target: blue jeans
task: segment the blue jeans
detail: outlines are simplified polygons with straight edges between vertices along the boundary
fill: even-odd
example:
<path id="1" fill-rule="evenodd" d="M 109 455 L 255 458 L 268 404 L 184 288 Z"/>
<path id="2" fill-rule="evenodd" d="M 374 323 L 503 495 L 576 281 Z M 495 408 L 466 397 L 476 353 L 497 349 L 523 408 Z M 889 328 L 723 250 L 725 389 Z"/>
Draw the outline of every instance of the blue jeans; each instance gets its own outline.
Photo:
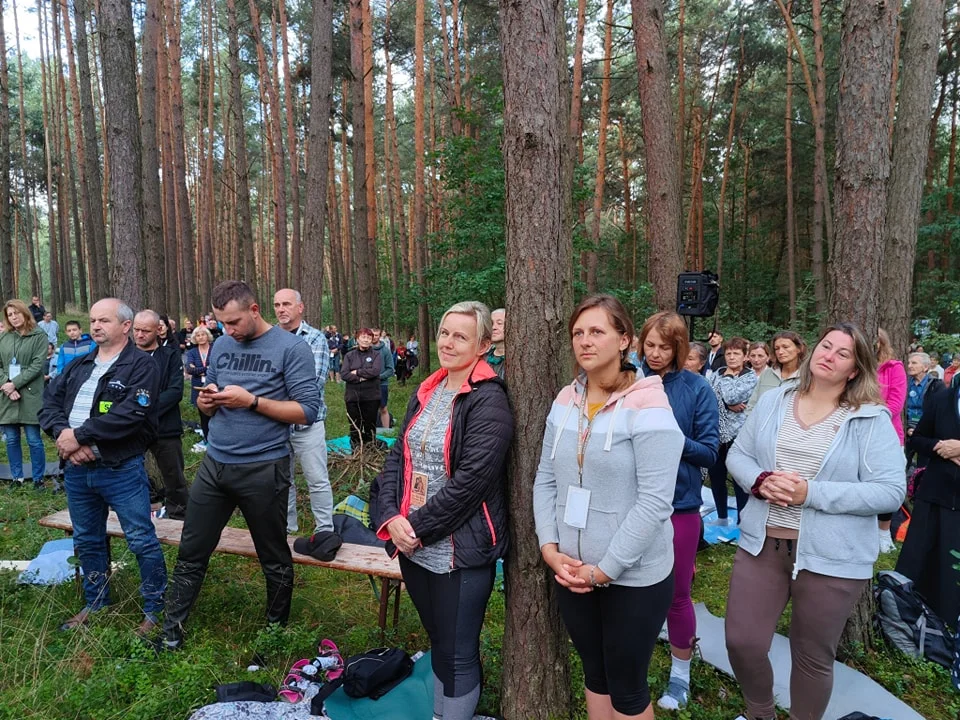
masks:
<path id="1" fill-rule="evenodd" d="M 145 470 L 143 456 L 135 456 L 111 468 L 98 462 L 77 466 L 68 462 L 64 469 L 64 481 L 70 514 L 74 529 L 74 548 L 84 573 L 83 583 L 86 607 L 93 612 L 109 604 L 109 578 L 106 523 L 110 507 L 116 512 L 130 550 L 137 557 L 141 578 L 140 592 L 144 600 L 144 612 L 150 619 L 157 620 L 157 614 L 163 610 L 167 576 L 164 558 L 151 518 L 149 481 Z"/>
<path id="2" fill-rule="evenodd" d="M 20 430 L 23 429 L 29 449 L 32 468 L 32 476 L 35 482 L 42 481 L 45 473 L 46 463 L 44 447 L 39 426 L 31 424 L 3 424 L 2 428 L 12 478 L 23 478 L 23 458 L 20 440 Z"/>

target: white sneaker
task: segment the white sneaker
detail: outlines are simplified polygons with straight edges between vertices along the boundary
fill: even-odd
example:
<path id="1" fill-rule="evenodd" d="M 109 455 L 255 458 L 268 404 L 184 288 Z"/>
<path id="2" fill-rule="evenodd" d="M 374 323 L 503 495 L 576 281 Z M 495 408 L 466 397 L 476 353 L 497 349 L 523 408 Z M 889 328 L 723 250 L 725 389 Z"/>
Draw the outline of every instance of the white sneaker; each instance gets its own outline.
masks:
<path id="1" fill-rule="evenodd" d="M 896 546 L 892 538 L 889 530 L 879 529 L 879 550 L 880 554 L 888 553 L 896 549 Z"/>
<path id="2" fill-rule="evenodd" d="M 195 453 L 202 453 L 207 451 L 207 447 L 205 442 L 198 442 L 192 446 L 192 451 Z"/>

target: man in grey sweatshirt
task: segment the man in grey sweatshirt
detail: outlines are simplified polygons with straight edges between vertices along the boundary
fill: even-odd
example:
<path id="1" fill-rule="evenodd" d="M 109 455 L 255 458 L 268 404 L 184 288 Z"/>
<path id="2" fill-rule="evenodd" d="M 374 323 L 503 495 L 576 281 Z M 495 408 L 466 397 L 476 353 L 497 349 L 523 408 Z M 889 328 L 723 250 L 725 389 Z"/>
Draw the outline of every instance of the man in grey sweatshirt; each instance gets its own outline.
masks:
<path id="1" fill-rule="evenodd" d="M 293 583 L 293 563 L 286 537 L 286 510 L 291 478 L 289 428 L 291 424 L 311 425 L 317 418 L 320 402 L 313 352 L 300 338 L 263 320 L 251 288 L 241 281 L 227 281 L 214 288 L 212 302 L 218 321 L 223 323 L 226 333 L 211 350 L 206 380 L 197 400 L 199 410 L 211 417 L 207 451 L 192 486 L 159 649 L 178 649 L 182 642 L 183 626 L 200 590 L 211 555 L 234 508 L 239 507 L 250 530 L 266 580 L 267 592 L 267 622 L 286 624 L 290 611 Z"/>

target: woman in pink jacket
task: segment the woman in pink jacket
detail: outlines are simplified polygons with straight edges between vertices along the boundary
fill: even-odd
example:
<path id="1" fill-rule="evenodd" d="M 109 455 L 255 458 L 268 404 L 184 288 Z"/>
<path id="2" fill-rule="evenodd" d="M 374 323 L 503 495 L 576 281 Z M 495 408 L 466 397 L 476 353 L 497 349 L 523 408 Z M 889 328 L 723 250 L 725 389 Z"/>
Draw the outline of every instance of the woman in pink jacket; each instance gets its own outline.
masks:
<path id="1" fill-rule="evenodd" d="M 878 365 L 878 380 L 880 385 L 882 399 L 892 415 L 892 422 L 902 447 L 904 444 L 904 431 L 902 418 L 907 394 L 907 377 L 903 363 L 895 357 L 888 334 L 881 327 L 878 331 L 876 350 Z M 885 553 L 896 548 L 890 534 L 892 514 L 878 515 L 880 552 Z"/>

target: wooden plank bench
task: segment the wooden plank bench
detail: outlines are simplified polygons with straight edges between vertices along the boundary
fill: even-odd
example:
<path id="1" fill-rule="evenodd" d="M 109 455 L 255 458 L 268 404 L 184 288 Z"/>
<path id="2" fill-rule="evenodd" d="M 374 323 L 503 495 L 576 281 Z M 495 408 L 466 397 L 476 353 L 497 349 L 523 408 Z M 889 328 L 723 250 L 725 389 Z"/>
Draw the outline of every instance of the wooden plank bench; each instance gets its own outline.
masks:
<path id="1" fill-rule="evenodd" d="M 294 538 L 288 537 L 293 562 L 301 565 L 314 566 L 367 575 L 374 584 L 374 578 L 381 578 L 381 587 L 379 593 L 379 625 L 382 637 L 385 632 L 390 595 L 394 595 L 393 627 L 397 627 L 402 576 L 397 559 L 390 559 L 381 548 L 348 543 L 343 544 L 333 561 L 323 562 L 311 556 L 299 554 L 293 550 Z M 256 558 L 257 554 L 249 530 L 229 526 L 224 528 L 215 551 L 252 558 Z M 158 540 L 163 544 L 179 546 L 183 521 L 164 518 L 153 518 Z M 68 509 L 43 517 L 38 521 L 41 526 L 62 530 L 70 536 L 74 532 Z M 107 521 L 108 551 L 110 539 L 114 537 L 123 538 L 124 534 L 116 514 L 110 511 Z"/>

